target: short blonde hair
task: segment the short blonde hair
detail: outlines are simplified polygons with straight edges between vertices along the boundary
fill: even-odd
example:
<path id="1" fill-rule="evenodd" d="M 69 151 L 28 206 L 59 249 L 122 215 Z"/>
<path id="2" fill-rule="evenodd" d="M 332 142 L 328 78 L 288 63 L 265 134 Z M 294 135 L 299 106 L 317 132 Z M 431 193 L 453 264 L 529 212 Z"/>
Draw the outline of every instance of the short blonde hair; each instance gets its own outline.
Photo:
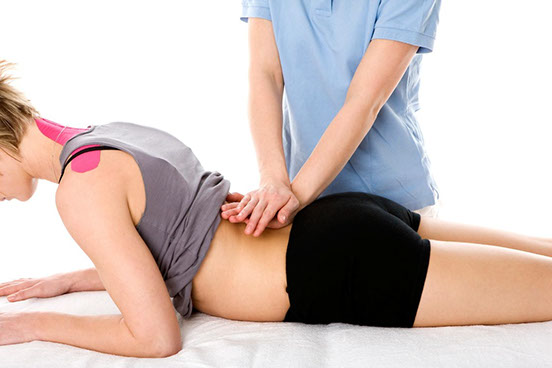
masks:
<path id="1" fill-rule="evenodd" d="M 0 60 L 0 148 L 10 151 L 19 156 L 19 146 L 28 126 L 33 119 L 39 117 L 39 113 L 31 104 L 29 100 L 25 98 L 23 94 L 9 84 L 8 82 L 15 79 L 6 73 L 6 70 L 15 65 L 4 60 Z"/>

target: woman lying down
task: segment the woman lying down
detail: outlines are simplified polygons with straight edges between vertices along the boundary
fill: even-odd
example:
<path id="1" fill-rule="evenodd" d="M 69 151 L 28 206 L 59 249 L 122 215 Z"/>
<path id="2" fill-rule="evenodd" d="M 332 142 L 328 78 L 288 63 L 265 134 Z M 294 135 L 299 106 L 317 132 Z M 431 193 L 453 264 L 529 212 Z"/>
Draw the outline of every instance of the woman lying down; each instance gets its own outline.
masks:
<path id="1" fill-rule="evenodd" d="M 96 268 L 33 279 L 21 279 L 0 284 L 0 295 L 13 302 L 35 297 L 46 298 L 77 291 L 106 290 L 122 314 L 99 316 L 82 316 L 51 312 L 0 313 L 0 345 L 40 340 L 57 342 L 101 352 L 133 357 L 166 357 L 180 352 L 183 343 L 175 310 L 187 319 L 195 311 L 239 321 L 274 321 L 325 324 L 337 322 L 368 326 L 411 327 L 517 323 L 552 320 L 552 240 L 421 216 L 391 200 L 372 194 L 352 192 L 323 196 L 300 210 L 291 225 L 278 229 L 266 229 L 259 238 L 244 234 L 245 224 L 227 221 L 239 211 L 235 202 L 224 205 L 231 184 L 219 173 L 206 171 L 188 147 L 172 135 L 151 127 L 120 121 L 81 129 L 65 126 L 41 117 L 28 101 L 8 83 L 4 63 L 0 65 L 0 199 L 27 201 L 34 193 L 38 178 L 59 184 L 55 200 L 59 214 L 69 233 L 94 264 Z"/>

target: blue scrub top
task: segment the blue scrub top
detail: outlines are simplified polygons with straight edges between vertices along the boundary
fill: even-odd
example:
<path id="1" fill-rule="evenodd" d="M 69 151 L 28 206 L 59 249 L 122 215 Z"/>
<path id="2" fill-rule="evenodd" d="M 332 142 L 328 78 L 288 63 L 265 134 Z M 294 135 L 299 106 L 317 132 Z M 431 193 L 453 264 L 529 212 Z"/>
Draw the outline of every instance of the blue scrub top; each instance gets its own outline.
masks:
<path id="1" fill-rule="evenodd" d="M 313 150 L 326 129 L 343 105 L 350 83 L 371 39 L 389 39 L 416 45 L 419 49 L 396 88 L 380 111 L 373 125 L 341 172 L 320 196 L 338 192 L 357 191 L 377 194 L 395 201 L 412 210 L 434 204 L 439 197 L 438 188 L 431 174 L 431 163 L 424 149 L 424 139 L 415 114 L 420 108 L 418 98 L 420 64 L 423 54 L 432 52 L 439 16 L 440 0 L 380 0 L 376 1 L 304 0 L 242 0 L 241 20 L 247 23 L 248 17 L 258 17 L 271 20 L 284 78 L 283 113 L 283 145 L 290 181 L 294 178 Z"/>

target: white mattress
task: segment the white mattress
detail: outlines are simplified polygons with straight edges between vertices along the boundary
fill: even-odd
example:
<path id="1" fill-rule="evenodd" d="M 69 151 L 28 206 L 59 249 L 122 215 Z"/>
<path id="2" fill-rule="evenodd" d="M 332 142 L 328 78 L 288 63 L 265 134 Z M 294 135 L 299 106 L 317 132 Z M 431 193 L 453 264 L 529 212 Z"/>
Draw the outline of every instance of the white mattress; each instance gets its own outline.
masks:
<path id="1" fill-rule="evenodd" d="M 338 323 L 327 325 L 309 325 L 297 323 L 253 322 L 232 321 L 195 312 L 190 320 L 184 320 L 178 314 L 183 340 L 183 349 L 177 354 L 168 358 L 158 359 L 130 358 L 95 352 L 62 344 L 39 341 L 14 345 L 0 346 L 0 367 L 161 367 L 165 368 L 176 367 L 427 367 L 552 367 L 552 322 L 545 322 L 490 326 L 470 326 L 403 329 L 356 326 Z M 66 294 L 55 298 L 41 299 L 34 298 L 16 303 L 8 302 L 5 297 L 0 297 L 0 312 L 47 310 L 73 314 L 92 315 L 119 313 L 118 309 L 105 290 Z"/>

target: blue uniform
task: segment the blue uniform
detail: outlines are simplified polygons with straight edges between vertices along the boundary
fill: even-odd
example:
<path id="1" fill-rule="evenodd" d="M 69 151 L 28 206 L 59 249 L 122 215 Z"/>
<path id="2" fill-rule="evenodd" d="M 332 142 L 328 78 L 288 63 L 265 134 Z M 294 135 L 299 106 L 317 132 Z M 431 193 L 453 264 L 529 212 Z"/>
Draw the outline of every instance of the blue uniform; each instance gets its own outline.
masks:
<path id="1" fill-rule="evenodd" d="M 415 114 L 419 107 L 418 97 L 420 64 L 423 54 L 432 52 L 438 21 L 440 0 L 373 0 L 355 1 L 322 0 L 242 0 L 241 20 L 247 22 L 249 16 L 271 20 L 283 74 L 284 84 L 283 109 L 283 145 L 290 181 L 294 178 L 308 158 L 326 129 L 343 105 L 352 78 L 372 38 L 389 39 L 420 46 L 398 85 L 380 111 L 373 125 L 341 172 L 320 196 L 347 191 L 357 191 L 376 194 L 391 199 L 412 210 L 435 204 L 439 197 L 438 188 L 431 174 L 431 163 L 424 149 L 424 139 Z"/>

